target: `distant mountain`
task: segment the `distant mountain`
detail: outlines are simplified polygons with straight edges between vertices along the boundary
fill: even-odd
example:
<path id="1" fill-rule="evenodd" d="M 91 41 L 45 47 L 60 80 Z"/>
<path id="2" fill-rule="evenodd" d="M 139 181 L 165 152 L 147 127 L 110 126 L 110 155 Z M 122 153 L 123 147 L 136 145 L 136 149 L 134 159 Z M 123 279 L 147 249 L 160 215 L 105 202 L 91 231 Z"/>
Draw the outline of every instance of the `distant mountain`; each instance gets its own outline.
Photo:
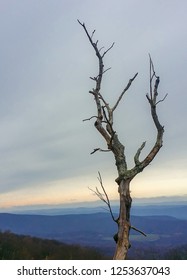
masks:
<path id="1" fill-rule="evenodd" d="M 0 230 L 2 231 L 9 230 L 17 234 L 21 234 L 62 241 L 71 244 L 78 244 L 98 248 L 104 252 L 110 254 L 113 252 L 115 245 L 113 237 L 117 230 L 117 225 L 112 220 L 109 213 L 97 213 L 93 214 L 61 215 L 57 216 L 37 215 L 0 214 Z M 139 229 L 147 234 L 147 237 L 142 236 L 135 231 L 131 229 L 131 242 L 133 246 L 142 245 L 140 246 L 148 247 L 153 246 L 165 248 L 172 248 L 173 246 L 180 245 L 187 243 L 187 221 L 168 216 L 132 216 L 131 222 L 133 226 Z"/>
<path id="2" fill-rule="evenodd" d="M 180 219 L 186 219 L 187 221 L 187 205 L 171 205 L 173 204 L 167 205 L 159 205 L 155 204 L 157 205 L 151 205 L 133 206 L 131 209 L 131 214 L 134 215 L 141 216 L 160 215 L 166 215 L 174 217 Z"/>
<path id="3" fill-rule="evenodd" d="M 112 239 L 112 235 L 116 232 L 116 227 L 110 218 L 109 214 L 101 213 L 91 214 L 87 215 L 83 214 L 77 215 L 61 215 L 57 216 L 37 215 L 28 215 L 6 214 L 0 214 L 0 229 L 4 231 L 5 230 L 9 230 L 15 233 L 19 234 L 23 234 L 46 238 L 59 240 L 70 243 L 86 244 L 88 245 L 97 244 L 103 238 L 100 236 L 104 235 L 104 237 Z"/>
<path id="4" fill-rule="evenodd" d="M 133 203 L 131 210 L 131 215 L 138 216 L 143 216 L 162 215 L 166 215 L 174 217 L 180 219 L 186 219 L 187 221 L 187 204 L 182 205 L 182 204 L 177 205 L 173 204 L 167 205 L 158 204 L 148 205 L 134 205 Z M 99 206 L 97 207 L 88 207 L 66 208 L 48 208 L 44 209 L 22 210 L 16 211 L 13 213 L 19 214 L 40 215 L 60 215 L 79 214 L 90 214 L 99 213 L 104 212 L 102 213 L 106 213 L 108 212 L 102 208 L 104 207 Z M 119 208 L 117 205 L 113 205 L 112 209 L 117 218 L 118 208 Z"/>
<path id="5" fill-rule="evenodd" d="M 153 204 L 162 205 L 181 205 L 179 204 L 186 205 L 187 203 L 187 193 L 186 195 L 170 196 L 160 196 L 156 197 L 138 198 L 133 198 L 133 203 L 136 205 L 155 205 Z"/>
<path id="6" fill-rule="evenodd" d="M 103 208 L 105 205 L 99 200 L 95 201 L 89 201 L 73 203 L 53 204 L 41 204 L 33 205 L 17 206 L 2 208 L 0 208 L 0 213 L 4 213 L 31 214 L 53 215 L 74 214 L 83 214 L 90 213 L 103 212 Z M 133 198 L 133 207 L 140 206 L 144 207 L 149 206 L 173 206 L 171 207 L 180 206 L 187 206 L 187 195 L 183 195 L 179 196 L 162 196 L 158 197 L 138 198 Z M 119 211 L 118 210 L 119 200 L 111 200 L 111 204 L 115 212 Z"/>

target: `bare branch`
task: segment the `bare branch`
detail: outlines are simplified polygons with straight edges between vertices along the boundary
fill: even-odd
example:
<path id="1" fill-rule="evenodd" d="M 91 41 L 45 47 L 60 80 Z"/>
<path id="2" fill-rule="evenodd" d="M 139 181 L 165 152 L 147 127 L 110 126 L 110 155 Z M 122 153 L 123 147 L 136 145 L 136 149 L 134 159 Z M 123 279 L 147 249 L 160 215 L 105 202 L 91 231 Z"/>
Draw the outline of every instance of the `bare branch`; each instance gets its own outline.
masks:
<path id="1" fill-rule="evenodd" d="M 150 53 L 149 56 L 150 64 L 149 62 L 150 67 L 150 71 L 149 69 L 150 73 L 150 98 L 152 99 L 153 98 L 152 91 L 152 82 L 155 72 L 154 71 L 154 67 L 151 57 Z"/>
<path id="2" fill-rule="evenodd" d="M 104 118 L 105 118 L 107 125 L 106 124 L 106 129 L 111 136 L 110 145 L 107 146 L 111 146 L 114 134 L 116 133 L 113 129 L 113 116 L 111 112 L 111 109 L 107 107 L 108 115 L 108 117 L 105 111 L 105 107 L 103 106 L 102 106 Z"/>
<path id="3" fill-rule="evenodd" d="M 99 54 L 103 48 L 104 50 L 104 47 L 101 47 L 99 50 Z"/>
<path id="4" fill-rule="evenodd" d="M 96 30 L 95 29 L 92 33 L 91 38 L 91 40 L 93 36 Z"/>
<path id="5" fill-rule="evenodd" d="M 157 76 L 155 71 L 153 62 L 150 54 L 149 53 L 150 65 L 150 74 L 152 71 L 152 75 L 150 75 L 150 80 L 152 80 L 155 75 L 156 79 L 158 76 Z"/>
<path id="6" fill-rule="evenodd" d="M 112 219 L 116 222 L 116 218 L 115 220 L 111 207 L 110 201 L 108 196 L 106 192 L 103 184 L 102 179 L 100 172 L 98 172 L 99 176 L 98 179 L 102 188 L 103 191 L 106 198 L 105 202 L 107 205 L 109 209 Z"/>
<path id="7" fill-rule="evenodd" d="M 112 68 L 111 67 L 107 68 L 107 69 L 103 71 L 103 74 L 110 70 Z"/>
<path id="8" fill-rule="evenodd" d="M 95 92 L 93 88 L 92 92 L 90 89 L 89 93 L 93 95 L 95 95 Z"/>
<path id="9" fill-rule="evenodd" d="M 93 154 L 98 151 L 103 152 L 110 152 L 112 150 L 109 149 L 105 150 L 100 148 L 96 148 L 89 154 Z"/>
<path id="10" fill-rule="evenodd" d="M 100 148 L 96 148 L 89 154 L 94 154 L 96 152 L 100 150 Z"/>
<path id="11" fill-rule="evenodd" d="M 155 105 L 159 104 L 159 103 L 164 101 L 168 95 L 169 94 L 166 94 L 163 99 L 162 99 L 155 103 L 157 104 Z"/>
<path id="12" fill-rule="evenodd" d="M 115 43 L 114 41 L 111 46 L 103 53 L 102 58 L 106 55 L 106 53 L 112 49 Z"/>
<path id="13" fill-rule="evenodd" d="M 98 179 L 101 187 L 104 193 L 101 193 L 97 187 L 96 186 L 96 191 L 90 188 L 89 188 L 94 194 L 98 196 L 100 200 L 104 202 L 108 207 L 109 211 L 114 222 L 118 222 L 117 221 L 114 216 L 112 211 L 110 201 L 105 189 L 103 184 L 102 179 L 100 172 L 98 172 L 99 176 Z"/>
<path id="14" fill-rule="evenodd" d="M 150 93 L 146 95 L 147 98 L 150 105 L 151 111 L 151 115 L 155 126 L 157 130 L 157 134 L 156 141 L 153 147 L 149 153 L 145 158 L 144 160 L 140 162 L 139 160 L 139 156 L 144 146 L 144 142 L 142 145 L 138 150 L 134 158 L 135 162 L 135 167 L 131 170 L 133 175 L 134 176 L 140 172 L 147 166 L 148 166 L 157 154 L 162 146 L 164 130 L 164 126 L 160 124 L 156 109 L 157 105 L 161 102 L 164 101 L 167 96 L 167 95 L 161 100 L 157 101 L 158 93 L 158 87 L 160 82 L 160 78 L 156 74 L 154 68 L 153 62 L 150 56 Z M 154 81 L 154 85 L 153 87 L 153 83 Z"/>
<path id="15" fill-rule="evenodd" d="M 107 109 L 110 109 L 109 105 L 105 100 L 101 94 L 100 92 L 98 95 L 100 100 L 101 99 L 102 100 L 104 104 Z M 103 106 L 102 105 L 102 107 L 103 107 Z"/>
<path id="16" fill-rule="evenodd" d="M 150 67 L 150 99 L 153 100 L 155 96 L 155 93 L 157 93 L 157 90 L 159 82 L 160 81 L 158 76 L 156 75 L 153 62 L 150 54 L 149 53 Z M 154 92 L 153 94 L 152 88 L 152 84 L 154 76 L 156 79 L 157 83 L 155 83 Z M 154 93 L 154 97 L 153 95 Z"/>
<path id="17" fill-rule="evenodd" d="M 104 70 L 104 66 L 102 57 L 99 51 L 97 46 L 98 42 L 98 40 L 94 43 L 92 39 L 92 35 L 91 37 L 84 23 L 82 23 L 78 20 L 79 23 L 83 28 L 91 44 L 95 51 L 99 61 L 99 73 L 97 77 L 95 79 L 93 78 L 96 82 L 96 88 L 89 92 L 92 93 L 94 95 L 97 108 L 98 116 L 98 123 L 99 125 L 99 121 L 102 120 L 103 116 L 102 115 L 102 110 L 101 105 L 98 94 L 99 94 L 101 86 L 102 77 Z M 99 129 L 102 127 L 98 126 Z M 103 133 L 103 128 L 102 131 Z"/>
<path id="18" fill-rule="evenodd" d="M 99 77 L 99 75 L 95 77 L 90 77 L 90 79 L 97 82 L 97 81 Z M 107 68 L 105 71 L 104 69 L 102 75 L 111 69 L 111 67 Z"/>
<path id="19" fill-rule="evenodd" d="M 147 235 L 142 231 L 138 229 L 133 226 L 131 226 L 129 227 L 136 231 L 140 233 L 146 237 Z"/>
<path id="20" fill-rule="evenodd" d="M 136 77 L 137 77 L 138 73 L 136 73 L 133 78 L 130 79 L 127 85 L 124 90 L 123 90 L 116 103 L 113 107 L 112 110 L 113 111 L 116 109 L 123 96 L 125 93 L 129 88 Z"/>
<path id="21" fill-rule="evenodd" d="M 140 164 L 139 157 L 141 153 L 141 152 L 145 146 L 146 142 L 143 142 L 141 146 L 137 151 L 134 157 L 134 161 L 136 166 L 138 166 Z"/>
<path id="22" fill-rule="evenodd" d="M 150 67 L 150 82 L 149 80 L 150 84 L 150 91 L 149 95 L 150 93 L 149 99 L 153 101 L 155 105 L 156 101 L 156 98 L 158 94 L 157 89 L 158 91 L 158 87 L 160 80 L 159 76 L 157 76 L 155 71 L 153 62 L 150 54 L 149 53 Z M 154 91 L 152 90 L 153 86 L 152 88 L 153 79 L 156 78 L 154 86 Z M 148 98 L 148 95 L 147 96 Z"/>
<path id="23" fill-rule="evenodd" d="M 93 38 L 93 34 L 96 31 L 93 31 L 91 37 L 84 23 L 81 23 L 78 19 L 78 22 L 83 28 L 91 44 L 95 51 L 99 64 L 99 72 L 97 76 L 96 77 L 92 77 L 90 78 L 96 82 L 95 88 L 91 91 L 88 92 L 94 95 L 94 99 L 96 104 L 97 112 L 97 119 L 95 123 L 95 127 L 104 138 L 106 141 L 108 145 L 111 141 L 111 138 L 108 132 L 102 125 L 103 121 L 102 121 L 104 116 L 103 115 L 102 105 L 101 103 L 103 102 L 107 109 L 110 121 L 112 118 L 111 110 L 108 103 L 106 102 L 100 92 L 102 79 L 104 73 L 110 69 L 111 68 L 104 70 L 104 67 L 103 58 L 106 54 L 114 45 L 114 43 L 101 55 L 100 50 L 101 52 L 101 48 L 99 51 L 97 44 L 98 46 L 98 39 L 94 44 Z"/>
<path id="24" fill-rule="evenodd" d="M 94 118 L 97 118 L 97 116 L 92 116 L 92 117 L 85 119 L 83 119 L 83 123 L 85 121 L 88 121 Z"/>
<path id="25" fill-rule="evenodd" d="M 91 80 L 97 81 L 97 77 L 90 77 Z"/>
<path id="26" fill-rule="evenodd" d="M 93 193 L 99 197 L 99 199 L 103 201 L 103 196 L 100 192 L 99 193 L 97 188 L 96 187 L 96 191 L 92 189 L 89 187 L 88 188 L 89 190 L 93 192 Z"/>
<path id="27" fill-rule="evenodd" d="M 92 39 L 93 35 L 95 32 L 95 30 L 93 31 L 91 37 L 90 34 L 88 32 L 86 27 L 84 23 L 81 23 L 77 18 L 78 23 L 82 26 L 85 31 L 88 38 L 90 42 L 94 48 L 94 49 L 98 51 L 97 49 L 97 45 L 98 41 L 97 40 L 95 44 Z"/>
<path id="28" fill-rule="evenodd" d="M 150 97 L 152 100 L 152 62 L 150 54 L 149 55 L 149 61 L 150 59 L 149 67 L 150 67 L 149 71 L 150 79 L 149 78 L 150 86 Z M 149 98 L 148 93 L 147 96 L 146 94 L 147 98 Z"/>

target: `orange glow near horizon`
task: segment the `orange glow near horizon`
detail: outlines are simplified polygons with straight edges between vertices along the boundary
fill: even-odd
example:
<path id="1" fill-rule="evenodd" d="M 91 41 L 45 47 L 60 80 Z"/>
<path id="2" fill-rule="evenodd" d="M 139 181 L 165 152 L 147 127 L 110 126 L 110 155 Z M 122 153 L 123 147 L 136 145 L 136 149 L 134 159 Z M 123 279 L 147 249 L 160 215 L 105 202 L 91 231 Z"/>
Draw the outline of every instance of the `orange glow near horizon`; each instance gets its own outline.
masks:
<path id="1" fill-rule="evenodd" d="M 56 181 L 41 185 L 32 186 L 22 189 L 16 190 L 9 192 L 0 195 L 1 204 L 0 207 L 5 207 L 6 208 L 14 206 L 24 206 L 46 204 L 63 204 L 73 203 L 90 202 L 98 200 L 98 197 L 91 192 L 88 187 L 92 188 L 99 187 L 99 182 L 95 178 L 91 181 L 90 176 L 82 176 L 82 177 Z M 186 184 L 187 180 L 186 176 L 170 176 L 169 178 L 168 174 L 163 174 L 165 175 L 159 173 L 159 177 L 157 177 L 150 171 L 144 177 L 142 174 L 133 180 L 131 184 L 131 194 L 132 198 L 143 198 L 164 196 L 185 195 L 186 193 Z M 117 184 L 115 189 L 115 186 L 113 182 L 113 178 L 104 179 L 104 185 L 110 200 L 114 200 L 118 199 Z"/>

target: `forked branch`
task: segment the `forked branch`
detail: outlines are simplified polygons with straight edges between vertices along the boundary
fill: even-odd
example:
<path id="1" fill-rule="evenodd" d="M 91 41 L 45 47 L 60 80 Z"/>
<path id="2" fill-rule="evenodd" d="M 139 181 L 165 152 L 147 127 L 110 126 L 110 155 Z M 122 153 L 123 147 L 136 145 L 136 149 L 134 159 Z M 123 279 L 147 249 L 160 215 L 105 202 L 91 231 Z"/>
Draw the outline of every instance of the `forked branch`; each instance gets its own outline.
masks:
<path id="1" fill-rule="evenodd" d="M 167 96 L 167 95 L 162 99 L 158 101 L 157 102 L 158 94 L 158 87 L 160 82 L 160 78 L 156 75 L 153 62 L 151 58 L 151 56 L 149 56 L 150 60 L 150 90 L 149 94 L 146 95 L 148 101 L 150 105 L 151 111 L 151 115 L 155 126 L 157 130 L 157 134 L 156 141 L 153 147 L 149 153 L 142 162 L 141 160 L 140 162 L 139 157 L 141 152 L 145 145 L 145 141 L 137 151 L 134 158 L 135 164 L 132 174 L 134 174 L 134 176 L 138 173 L 142 171 L 148 165 L 149 165 L 159 151 L 162 146 L 164 130 L 164 126 L 161 125 L 158 117 L 156 109 L 158 104 L 163 101 L 164 101 Z"/>
<path id="2" fill-rule="evenodd" d="M 114 216 L 112 210 L 109 198 L 103 184 L 102 179 L 100 172 L 98 172 L 99 177 L 98 178 L 100 185 L 102 189 L 103 193 L 102 194 L 96 186 L 96 190 L 94 190 L 90 188 L 89 188 L 92 192 L 98 196 L 98 198 L 106 204 L 108 208 L 110 213 L 113 220 L 113 221 L 117 223 L 117 221 Z"/>

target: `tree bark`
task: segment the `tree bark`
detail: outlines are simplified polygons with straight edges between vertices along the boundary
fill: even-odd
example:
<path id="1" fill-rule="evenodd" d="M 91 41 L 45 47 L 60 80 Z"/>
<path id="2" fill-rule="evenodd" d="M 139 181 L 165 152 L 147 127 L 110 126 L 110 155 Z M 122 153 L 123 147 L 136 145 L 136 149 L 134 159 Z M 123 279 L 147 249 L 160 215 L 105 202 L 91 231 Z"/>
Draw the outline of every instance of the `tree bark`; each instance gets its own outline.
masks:
<path id="1" fill-rule="evenodd" d="M 119 183 L 119 187 L 118 189 L 120 200 L 120 206 L 119 217 L 117 221 L 118 225 L 117 243 L 115 253 L 113 259 L 116 260 L 123 260 L 127 258 L 127 256 L 128 250 L 130 246 L 129 238 L 130 226 L 131 228 L 130 221 L 130 214 L 131 204 L 132 200 L 130 194 L 130 179 L 126 180 L 122 179 Z"/>
<path id="2" fill-rule="evenodd" d="M 130 221 L 130 214 L 131 204 L 132 200 L 130 194 L 130 183 L 133 177 L 134 176 L 128 172 L 125 154 L 125 148 L 119 140 L 117 135 L 116 133 L 113 137 L 112 146 L 111 144 L 111 149 L 114 155 L 117 169 L 118 171 L 118 179 L 117 177 L 116 182 L 118 185 L 119 201 L 120 207 L 119 212 L 119 216 L 116 222 L 117 222 L 118 226 L 118 231 L 116 241 L 116 248 L 113 259 L 116 260 L 123 260 L 127 258 L 127 256 L 128 250 L 130 246 L 129 240 L 130 226 L 131 228 Z"/>

